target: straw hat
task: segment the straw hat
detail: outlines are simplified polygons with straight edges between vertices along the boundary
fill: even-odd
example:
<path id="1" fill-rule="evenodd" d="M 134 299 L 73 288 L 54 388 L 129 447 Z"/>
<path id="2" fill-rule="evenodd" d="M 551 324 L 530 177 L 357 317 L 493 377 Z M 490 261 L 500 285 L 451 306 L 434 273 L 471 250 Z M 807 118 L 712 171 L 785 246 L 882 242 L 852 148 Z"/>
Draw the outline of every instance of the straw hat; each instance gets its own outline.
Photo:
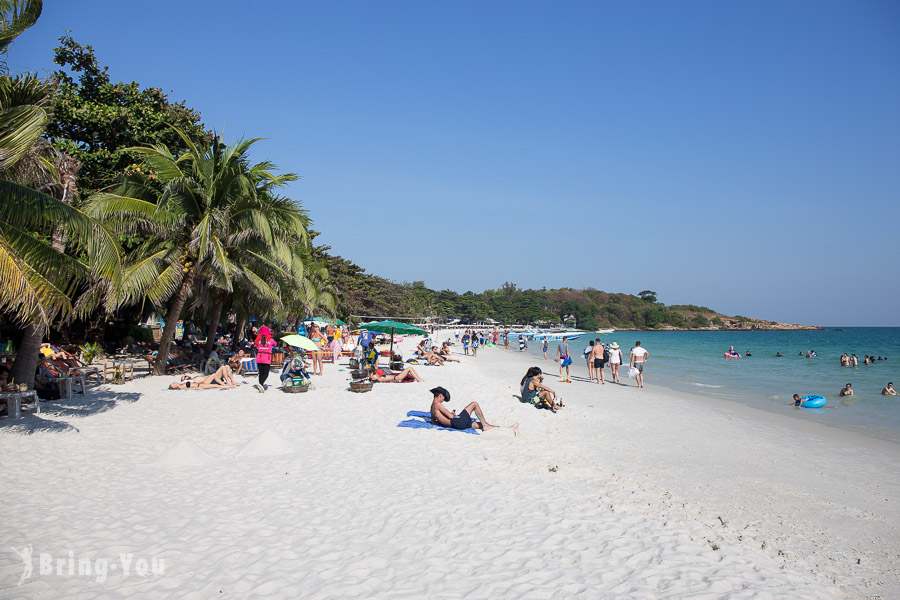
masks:
<path id="1" fill-rule="evenodd" d="M 613 342 L 610 346 L 611 349 L 619 349 L 619 346 L 617 342 Z"/>

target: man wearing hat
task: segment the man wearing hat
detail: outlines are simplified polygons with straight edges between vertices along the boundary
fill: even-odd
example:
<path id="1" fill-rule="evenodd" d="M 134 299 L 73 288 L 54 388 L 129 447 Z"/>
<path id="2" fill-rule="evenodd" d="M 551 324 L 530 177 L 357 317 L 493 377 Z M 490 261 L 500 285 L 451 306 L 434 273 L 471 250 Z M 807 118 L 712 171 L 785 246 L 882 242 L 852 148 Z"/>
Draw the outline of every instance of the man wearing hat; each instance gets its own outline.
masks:
<path id="1" fill-rule="evenodd" d="M 472 427 L 476 429 L 488 430 L 496 427 L 487 422 L 480 407 L 477 402 L 471 402 L 459 415 L 446 409 L 442 403 L 450 400 L 450 393 L 444 388 L 439 386 L 430 390 L 433 395 L 433 402 L 431 408 L 431 424 L 462 430 Z M 479 421 L 473 421 L 471 417 L 472 412 L 478 417 Z"/>

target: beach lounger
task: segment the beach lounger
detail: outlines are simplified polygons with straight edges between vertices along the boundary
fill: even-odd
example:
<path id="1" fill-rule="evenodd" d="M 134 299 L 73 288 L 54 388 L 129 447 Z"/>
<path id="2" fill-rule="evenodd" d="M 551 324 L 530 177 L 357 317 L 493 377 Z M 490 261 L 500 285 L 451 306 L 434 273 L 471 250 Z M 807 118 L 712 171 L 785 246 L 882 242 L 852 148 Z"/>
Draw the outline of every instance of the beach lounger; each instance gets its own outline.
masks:
<path id="1" fill-rule="evenodd" d="M 243 375 L 250 374 L 254 374 L 258 373 L 258 366 L 256 360 L 253 358 L 246 358 L 241 360 Z"/>

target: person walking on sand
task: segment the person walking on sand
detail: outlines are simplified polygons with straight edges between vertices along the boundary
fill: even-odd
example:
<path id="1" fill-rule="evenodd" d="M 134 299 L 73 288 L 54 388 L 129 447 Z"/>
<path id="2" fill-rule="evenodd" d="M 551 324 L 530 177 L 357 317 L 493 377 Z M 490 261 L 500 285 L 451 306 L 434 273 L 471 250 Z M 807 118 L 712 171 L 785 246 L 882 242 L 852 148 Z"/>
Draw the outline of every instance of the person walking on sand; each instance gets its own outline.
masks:
<path id="1" fill-rule="evenodd" d="M 260 393 L 265 393 L 265 382 L 268 376 L 270 370 L 272 353 L 273 348 L 277 346 L 277 342 L 272 337 L 270 329 L 264 325 L 260 329 L 254 343 L 257 350 L 256 360 L 258 368 L 258 384 L 255 386 Z"/>
<path id="2" fill-rule="evenodd" d="M 592 364 L 595 379 L 598 384 L 605 384 L 605 378 L 604 371 L 608 357 L 608 351 L 603 345 L 599 339 L 596 339 L 595 342 L 590 360 Z"/>
<path id="3" fill-rule="evenodd" d="M 547 352 L 549 348 L 549 341 L 545 335 L 544 337 L 541 344 L 541 349 L 543 353 L 543 356 L 544 360 L 548 360 L 547 353 Z"/>
<path id="4" fill-rule="evenodd" d="M 431 407 L 431 422 L 436 425 L 461 430 L 472 428 L 479 429 L 486 431 L 498 427 L 487 423 L 481 408 L 477 402 L 470 402 L 457 416 L 456 411 L 448 411 L 442 403 L 450 400 L 450 393 L 444 388 L 439 386 L 429 390 L 433 395 L 433 401 Z M 518 427 L 518 422 L 510 427 L 515 433 Z M 473 413 L 478 417 L 479 421 L 473 421 L 471 417 Z"/>
<path id="5" fill-rule="evenodd" d="M 643 370 L 645 362 L 649 359 L 649 352 L 642 348 L 640 341 L 635 341 L 635 347 L 631 349 L 630 358 L 630 366 L 637 369 L 636 379 L 637 387 L 642 388 L 644 387 L 643 376 Z"/>
<path id="6" fill-rule="evenodd" d="M 594 340 L 589 340 L 589 344 L 584 348 L 583 355 L 586 361 L 586 365 L 588 369 L 589 377 L 589 381 L 593 381 L 594 379 L 593 358 L 593 354 L 595 342 Z"/>
<path id="7" fill-rule="evenodd" d="M 569 365 L 571 365 L 572 361 L 569 355 L 568 340 L 568 336 L 564 336 L 559 344 L 557 348 L 556 359 L 559 363 L 560 382 L 566 382 L 571 383 L 570 376 Z M 565 378 L 563 375 L 563 368 L 565 368 Z"/>
<path id="8" fill-rule="evenodd" d="M 608 348 L 609 358 L 609 364 L 611 368 L 612 381 L 619 384 L 619 368 L 624 358 L 617 342 L 613 342 Z"/>

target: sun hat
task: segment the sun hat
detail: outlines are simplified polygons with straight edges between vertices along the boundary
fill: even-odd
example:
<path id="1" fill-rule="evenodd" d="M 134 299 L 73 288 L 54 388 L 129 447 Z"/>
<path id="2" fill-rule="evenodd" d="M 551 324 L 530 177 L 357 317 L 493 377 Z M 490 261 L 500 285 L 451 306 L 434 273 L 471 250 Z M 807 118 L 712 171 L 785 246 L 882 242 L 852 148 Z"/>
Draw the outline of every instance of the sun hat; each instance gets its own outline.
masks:
<path id="1" fill-rule="evenodd" d="M 450 400 L 450 394 L 445 388 L 438 386 L 429 391 L 434 395 L 442 394 L 447 402 Z"/>
<path id="2" fill-rule="evenodd" d="M 259 333 L 261 335 L 271 335 L 271 330 L 266 326 L 264 326 L 260 328 Z"/>
<path id="3" fill-rule="evenodd" d="M 617 342 L 613 342 L 610 346 L 611 349 L 618 349 L 619 347 L 618 343 Z"/>

